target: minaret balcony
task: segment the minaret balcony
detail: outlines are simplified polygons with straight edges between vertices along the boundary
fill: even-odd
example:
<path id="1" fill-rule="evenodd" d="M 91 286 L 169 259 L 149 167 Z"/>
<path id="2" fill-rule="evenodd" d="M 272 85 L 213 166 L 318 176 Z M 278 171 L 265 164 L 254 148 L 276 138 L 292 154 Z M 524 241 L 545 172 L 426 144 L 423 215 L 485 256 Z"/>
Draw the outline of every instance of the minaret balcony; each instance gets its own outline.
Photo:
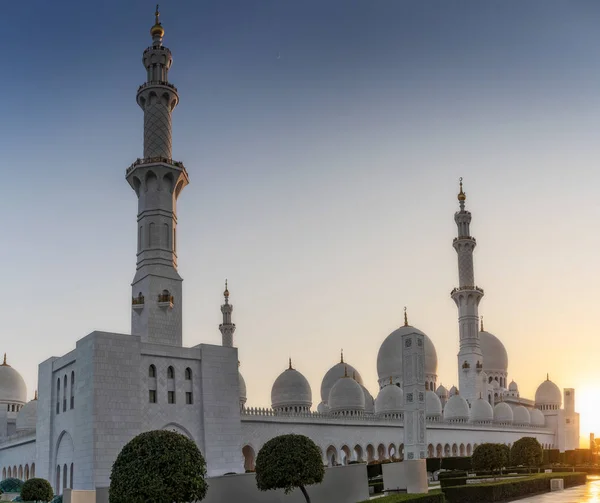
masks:
<path id="1" fill-rule="evenodd" d="M 157 80 L 155 81 L 148 81 L 138 87 L 137 93 L 138 93 L 147 87 L 154 86 L 163 86 L 167 87 L 171 89 L 177 93 L 178 92 L 177 87 L 167 81 L 161 81 Z"/>
<path id="2" fill-rule="evenodd" d="M 145 303 L 144 296 L 140 295 L 140 296 L 132 298 L 132 308 L 137 311 L 141 311 L 144 307 Z"/>
<path id="3" fill-rule="evenodd" d="M 139 158 L 130 165 L 126 170 L 126 177 L 134 170 L 139 166 L 143 165 L 163 163 L 172 166 L 181 170 L 187 175 L 187 170 L 182 162 L 171 159 L 164 157 L 153 157 L 149 158 Z"/>
<path id="4" fill-rule="evenodd" d="M 471 241 L 476 244 L 476 240 L 474 237 L 470 236 L 458 236 L 453 239 L 453 243 L 454 243 L 460 240 L 460 241 L 467 240 Z"/>
<path id="5" fill-rule="evenodd" d="M 450 295 L 452 296 L 453 295 L 458 292 L 463 291 L 476 291 L 482 294 L 484 294 L 484 290 L 477 286 L 467 285 L 465 286 L 457 287 L 452 290 Z"/>
<path id="6" fill-rule="evenodd" d="M 160 294 L 158 297 L 158 307 L 165 309 L 172 309 L 174 305 L 174 299 L 173 295 L 165 294 Z"/>

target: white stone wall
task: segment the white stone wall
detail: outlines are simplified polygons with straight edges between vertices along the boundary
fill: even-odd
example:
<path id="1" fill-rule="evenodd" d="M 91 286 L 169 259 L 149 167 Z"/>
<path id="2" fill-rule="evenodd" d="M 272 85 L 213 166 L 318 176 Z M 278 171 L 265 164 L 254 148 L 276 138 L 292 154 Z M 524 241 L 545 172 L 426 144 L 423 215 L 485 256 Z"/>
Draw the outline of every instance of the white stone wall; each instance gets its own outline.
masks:
<path id="1" fill-rule="evenodd" d="M 29 472 L 29 478 L 31 478 L 32 468 L 37 476 L 35 464 L 36 462 L 36 454 L 35 435 L 31 432 L 27 434 L 16 435 L 6 443 L 0 446 L 0 477 L 5 473 L 8 478 L 8 468 L 11 467 L 11 476 L 19 478 L 19 474 L 22 474 L 22 478 L 25 478 L 25 473 Z"/>

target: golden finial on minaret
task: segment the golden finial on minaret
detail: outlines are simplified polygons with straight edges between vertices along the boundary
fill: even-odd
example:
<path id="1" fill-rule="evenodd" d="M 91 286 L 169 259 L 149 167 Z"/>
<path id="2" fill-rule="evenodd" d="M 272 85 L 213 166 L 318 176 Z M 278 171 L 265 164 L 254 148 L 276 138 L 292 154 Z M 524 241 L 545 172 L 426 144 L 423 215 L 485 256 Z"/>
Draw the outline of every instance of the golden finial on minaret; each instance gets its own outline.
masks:
<path id="1" fill-rule="evenodd" d="M 341 358 L 340 363 L 344 363 L 343 354 L 343 347 L 341 350 Z"/>
<path id="2" fill-rule="evenodd" d="M 227 299 L 229 298 L 228 281 L 226 278 L 225 282 L 225 286 L 224 295 L 225 299 Z"/>
<path id="3" fill-rule="evenodd" d="M 481 315 L 480 320 L 480 331 L 482 332 L 484 331 L 483 316 L 484 315 Z"/>
<path id="4" fill-rule="evenodd" d="M 151 36 L 153 37 L 158 36 L 162 38 L 164 35 L 164 30 L 161 25 L 159 18 L 160 15 L 159 10 L 159 6 L 157 3 L 155 13 L 155 23 L 152 27 L 150 31 Z"/>
<path id="5" fill-rule="evenodd" d="M 290 356 L 289 361 L 289 368 L 290 370 L 293 369 L 292 365 L 292 361 Z"/>
<path id="6" fill-rule="evenodd" d="M 405 305 L 404 310 L 404 326 L 410 326 L 408 325 L 407 312 L 407 308 Z"/>
<path id="7" fill-rule="evenodd" d="M 460 189 L 460 191 L 457 197 L 458 197 L 458 200 L 462 202 L 466 200 L 466 195 L 463 191 L 463 179 L 461 176 L 459 179 Z"/>
<path id="8" fill-rule="evenodd" d="M 393 384 L 393 380 L 392 376 L 390 376 L 390 380 L 389 384 L 392 385 Z"/>
<path id="9" fill-rule="evenodd" d="M 547 372 L 547 381 L 549 381 L 549 375 Z M 6 362 L 6 353 L 5 355 L 5 364 Z"/>
<path id="10" fill-rule="evenodd" d="M 10 366 L 7 363 L 7 355 L 8 354 L 4 353 L 4 357 L 3 361 L 2 366 Z"/>

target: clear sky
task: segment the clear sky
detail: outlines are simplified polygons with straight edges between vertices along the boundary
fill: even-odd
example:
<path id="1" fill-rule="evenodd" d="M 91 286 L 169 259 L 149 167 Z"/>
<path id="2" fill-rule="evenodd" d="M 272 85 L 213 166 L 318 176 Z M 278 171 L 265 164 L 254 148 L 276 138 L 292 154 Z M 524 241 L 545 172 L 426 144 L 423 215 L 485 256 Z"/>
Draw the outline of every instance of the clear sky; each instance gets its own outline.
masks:
<path id="1" fill-rule="evenodd" d="M 179 88 L 181 101 L 174 113 L 174 157 L 185 162 L 192 180 L 178 202 L 179 270 L 184 279 L 184 344 L 220 343 L 219 322 L 224 278 L 229 280 L 238 348 L 251 406 L 269 406 L 271 382 L 286 368 L 288 355 L 310 381 L 316 408 L 322 374 L 338 361 L 340 348 L 376 394 L 376 354 L 383 339 L 402 323 L 402 307 L 407 304 L 410 323 L 426 332 L 437 347 L 439 381 L 449 386 L 457 382 L 458 314 L 448 292 L 457 284 L 456 256 L 452 246 L 458 177 L 463 175 L 476 239 L 476 281 L 486 291 L 480 307 L 488 330 L 502 339 L 509 353 L 509 376 L 518 382 L 522 395 L 531 397 L 547 373 L 561 387 L 575 387 L 583 434 L 599 430 L 600 394 L 598 387 L 600 201 L 600 53 L 600 2 L 543 0 L 523 2 L 355 0 L 191 1 L 163 2 L 161 18 L 174 59 L 169 79 Z M 3 3 L 3 108 L 0 206 L 6 225 L 0 255 L 4 285 L 0 338 L 9 362 L 25 376 L 31 398 L 37 383 L 37 363 L 73 349 L 76 340 L 96 329 L 128 333 L 136 244 L 136 196 L 124 179 L 125 168 L 142 153 L 142 113 L 135 103 L 135 92 L 146 76 L 140 58 L 149 41 L 155 3 L 148 1 L 36 1 Z"/>

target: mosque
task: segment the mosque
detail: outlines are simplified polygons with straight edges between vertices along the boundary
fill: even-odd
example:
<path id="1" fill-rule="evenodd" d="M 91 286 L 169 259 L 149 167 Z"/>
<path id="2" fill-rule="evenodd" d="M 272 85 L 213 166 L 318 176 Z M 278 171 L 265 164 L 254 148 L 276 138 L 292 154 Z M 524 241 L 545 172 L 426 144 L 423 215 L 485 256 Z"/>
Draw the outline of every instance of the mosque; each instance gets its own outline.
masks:
<path id="1" fill-rule="evenodd" d="M 384 339 L 377 358 L 378 394 L 374 399 L 365 386 L 359 371 L 342 356 L 324 375 L 320 389 L 320 401 L 316 405 L 309 382 L 291 363 L 272 384 L 271 409 L 249 407 L 234 341 L 233 307 L 227 285 L 224 294 L 221 346 L 202 344 L 187 348 L 182 345 L 182 279 L 177 269 L 176 202 L 189 180 L 185 166 L 172 158 L 171 114 L 179 102 L 178 89 L 167 80 L 172 61 L 171 51 L 162 44 L 164 32 L 158 12 L 151 30 L 152 42 L 142 55 L 147 81 L 137 89 L 136 100 L 144 115 L 144 154 L 126 169 L 126 179 L 138 198 L 136 268 L 132 284 L 131 335 L 95 331 L 77 341 L 73 350 L 59 357 L 52 357 L 39 364 L 36 398 L 28 402 L 24 379 L 6 360 L 0 366 L 0 468 L 3 477 L 26 479 L 36 476 L 49 480 L 58 495 L 66 488 L 88 490 L 109 485 L 111 467 L 123 445 L 140 432 L 156 429 L 176 430 L 194 440 L 205 457 L 209 476 L 254 469 L 255 455 L 268 439 L 289 432 L 306 434 L 320 446 L 324 462 L 330 465 L 405 456 L 405 435 L 417 416 L 421 422 L 422 457 L 469 456 L 480 442 L 511 443 L 524 436 L 535 436 L 545 448 L 577 449 L 579 438 L 579 414 L 575 412 L 575 390 L 560 388 L 548 378 L 539 385 L 533 399 L 521 396 L 516 381 L 509 381 L 507 352 L 499 338 L 485 331 L 477 310 L 485 291 L 476 285 L 473 264 L 475 240 L 470 231 L 471 218 L 461 180 L 455 221 L 458 233 L 452 244 L 458 255 L 459 286 L 450 293 L 458 308 L 459 348 L 457 360 L 458 388 L 438 385 L 436 348 L 429 337 L 411 325 L 405 312 L 404 324 Z M 421 389 L 407 382 L 410 340 L 413 335 L 424 354 Z M 413 402 L 422 403 L 422 416 L 409 415 Z"/>

